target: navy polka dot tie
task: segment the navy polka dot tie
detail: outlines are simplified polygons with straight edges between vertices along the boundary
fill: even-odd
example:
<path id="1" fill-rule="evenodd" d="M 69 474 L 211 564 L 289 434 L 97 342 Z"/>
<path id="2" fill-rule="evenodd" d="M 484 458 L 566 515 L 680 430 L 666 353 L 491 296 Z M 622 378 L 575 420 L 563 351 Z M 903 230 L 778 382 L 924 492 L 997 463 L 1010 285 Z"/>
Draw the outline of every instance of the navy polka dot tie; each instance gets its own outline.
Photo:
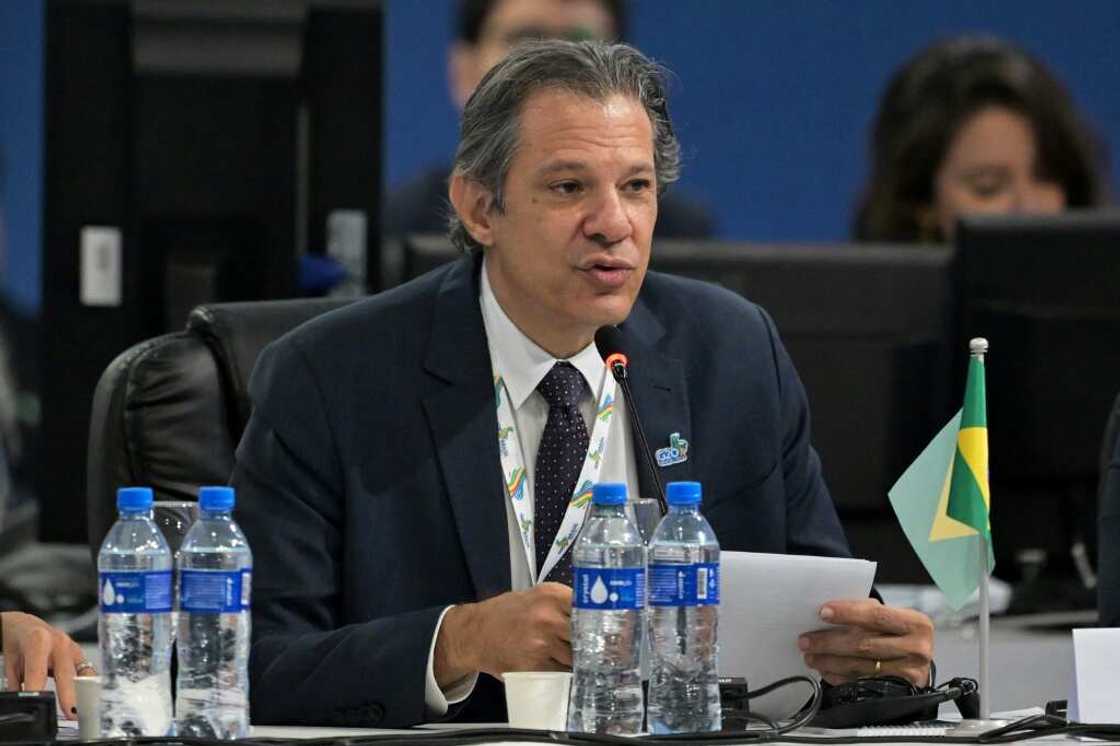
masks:
<path id="1" fill-rule="evenodd" d="M 543 566 L 571 499 L 588 449 L 589 437 L 585 423 L 579 409 L 579 404 L 586 391 L 586 385 L 581 373 L 568 362 L 557 362 L 536 388 L 550 405 L 536 460 L 534 518 L 535 547 L 538 572 Z M 570 548 L 549 573 L 546 579 L 571 585 L 572 579 Z"/>

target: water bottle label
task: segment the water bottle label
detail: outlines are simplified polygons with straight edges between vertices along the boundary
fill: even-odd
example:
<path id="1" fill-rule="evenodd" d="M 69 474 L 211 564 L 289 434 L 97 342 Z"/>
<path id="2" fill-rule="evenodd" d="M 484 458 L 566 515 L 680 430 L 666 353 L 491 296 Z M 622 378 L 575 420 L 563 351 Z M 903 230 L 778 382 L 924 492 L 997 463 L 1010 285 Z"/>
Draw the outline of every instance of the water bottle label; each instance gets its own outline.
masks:
<path id="1" fill-rule="evenodd" d="M 99 573 L 100 609 L 102 613 L 157 613 L 170 612 L 172 608 L 172 574 L 170 570 L 163 571 L 108 571 Z"/>
<path id="2" fill-rule="evenodd" d="M 230 571 L 200 570 L 183 570 L 181 574 L 180 606 L 182 611 L 197 613 L 235 613 L 248 610 L 251 585 L 251 571 L 246 569 Z"/>
<path id="3" fill-rule="evenodd" d="M 697 563 L 690 565 L 658 564 L 650 565 L 650 606 L 702 606 L 719 604 L 719 563 Z"/>
<path id="4" fill-rule="evenodd" d="M 574 567 L 573 571 L 574 577 L 574 606 L 580 608 L 606 610 L 641 609 L 645 607 L 645 570 L 641 568 L 590 568 Z"/>
<path id="5" fill-rule="evenodd" d="M 243 568 L 241 572 L 241 604 L 243 609 L 249 609 L 251 605 L 251 588 L 252 568 Z"/>

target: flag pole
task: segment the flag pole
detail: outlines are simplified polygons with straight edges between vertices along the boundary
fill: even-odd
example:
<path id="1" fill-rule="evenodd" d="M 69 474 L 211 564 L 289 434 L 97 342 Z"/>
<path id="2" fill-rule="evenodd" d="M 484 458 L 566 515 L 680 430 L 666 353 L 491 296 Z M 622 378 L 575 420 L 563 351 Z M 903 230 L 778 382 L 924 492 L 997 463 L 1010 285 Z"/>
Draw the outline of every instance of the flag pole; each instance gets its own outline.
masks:
<path id="1" fill-rule="evenodd" d="M 979 638 L 979 668 L 980 720 L 989 720 L 991 715 L 990 680 L 990 605 L 987 543 L 983 532 L 977 532 L 978 547 L 979 597 L 978 624 Z M 969 341 L 970 355 L 983 363 L 989 346 L 985 338 L 974 338 Z"/>
<path id="2" fill-rule="evenodd" d="M 989 579 L 987 571 L 987 543 L 982 535 L 978 534 L 979 560 L 979 660 L 980 720 L 989 720 L 991 716 L 989 647 L 990 621 Z"/>

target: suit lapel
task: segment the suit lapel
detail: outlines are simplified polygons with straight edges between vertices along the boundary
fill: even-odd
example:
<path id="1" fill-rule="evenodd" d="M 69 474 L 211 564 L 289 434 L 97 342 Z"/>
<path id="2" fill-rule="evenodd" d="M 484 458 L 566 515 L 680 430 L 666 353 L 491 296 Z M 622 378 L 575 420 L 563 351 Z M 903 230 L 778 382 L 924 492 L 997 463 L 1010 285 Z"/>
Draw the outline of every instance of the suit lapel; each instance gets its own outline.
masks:
<path id="1" fill-rule="evenodd" d="M 655 451 L 669 446 L 671 435 L 675 433 L 685 440 L 691 440 L 691 423 L 687 384 L 682 360 L 663 353 L 658 343 L 665 334 L 664 327 L 640 297 L 627 320 L 619 326 L 624 335 L 630 360 L 630 380 L 635 406 L 641 419 L 651 451 L 649 457 L 663 485 L 668 482 L 694 479 L 691 460 L 664 467 L 658 466 L 654 457 Z M 654 497 L 657 493 L 643 456 L 640 452 L 640 442 L 636 435 L 635 418 L 631 412 L 630 426 L 638 472 L 639 487 L 642 497 Z"/>
<path id="2" fill-rule="evenodd" d="M 478 272 L 481 257 L 460 259 L 449 271 L 437 296 L 425 370 L 446 385 L 424 398 L 424 406 L 467 564 L 479 600 L 510 589 L 509 539 L 497 439 L 497 418 L 491 367 L 478 298 Z"/>

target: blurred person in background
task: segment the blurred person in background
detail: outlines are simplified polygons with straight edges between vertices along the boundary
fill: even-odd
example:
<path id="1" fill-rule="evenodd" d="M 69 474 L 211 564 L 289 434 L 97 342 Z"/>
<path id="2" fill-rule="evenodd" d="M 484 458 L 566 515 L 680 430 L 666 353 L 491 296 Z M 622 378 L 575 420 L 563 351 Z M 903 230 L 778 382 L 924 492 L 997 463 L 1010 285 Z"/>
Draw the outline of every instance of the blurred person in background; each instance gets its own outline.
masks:
<path id="1" fill-rule="evenodd" d="M 626 4 L 624 0 L 460 0 L 457 5 L 454 40 L 448 51 L 448 79 L 451 98 L 460 112 L 484 75 L 520 42 L 530 39 L 558 38 L 576 41 L 585 40 L 614 41 L 624 38 L 626 27 Z M 387 200 L 384 218 L 387 236 L 398 238 L 417 233 L 444 234 L 452 211 L 447 199 L 448 182 L 451 170 L 449 161 L 415 175 L 392 192 Z M 714 232 L 714 218 L 706 208 L 676 193 L 661 196 L 655 236 L 662 238 L 710 238 Z"/>
<path id="2" fill-rule="evenodd" d="M 1097 206 L 1104 201 L 1099 148 L 1062 84 L 1035 58 L 1014 45 L 995 38 L 965 36 L 938 42 L 918 53 L 893 75 L 882 97 L 872 130 L 870 175 L 855 217 L 854 233 L 857 240 L 891 242 L 950 242 L 958 216 L 976 213 L 1056 213 L 1067 208 Z"/>
<path id="3" fill-rule="evenodd" d="M 18 612 L 0 612 L 0 650 L 3 655 L 5 688 L 14 690 L 39 691 L 46 689 L 47 676 L 54 676 L 59 706 L 68 719 L 76 719 L 77 713 L 73 679 L 77 675 L 91 675 L 97 672 L 85 658 L 79 646 L 67 635 L 34 616 Z"/>

